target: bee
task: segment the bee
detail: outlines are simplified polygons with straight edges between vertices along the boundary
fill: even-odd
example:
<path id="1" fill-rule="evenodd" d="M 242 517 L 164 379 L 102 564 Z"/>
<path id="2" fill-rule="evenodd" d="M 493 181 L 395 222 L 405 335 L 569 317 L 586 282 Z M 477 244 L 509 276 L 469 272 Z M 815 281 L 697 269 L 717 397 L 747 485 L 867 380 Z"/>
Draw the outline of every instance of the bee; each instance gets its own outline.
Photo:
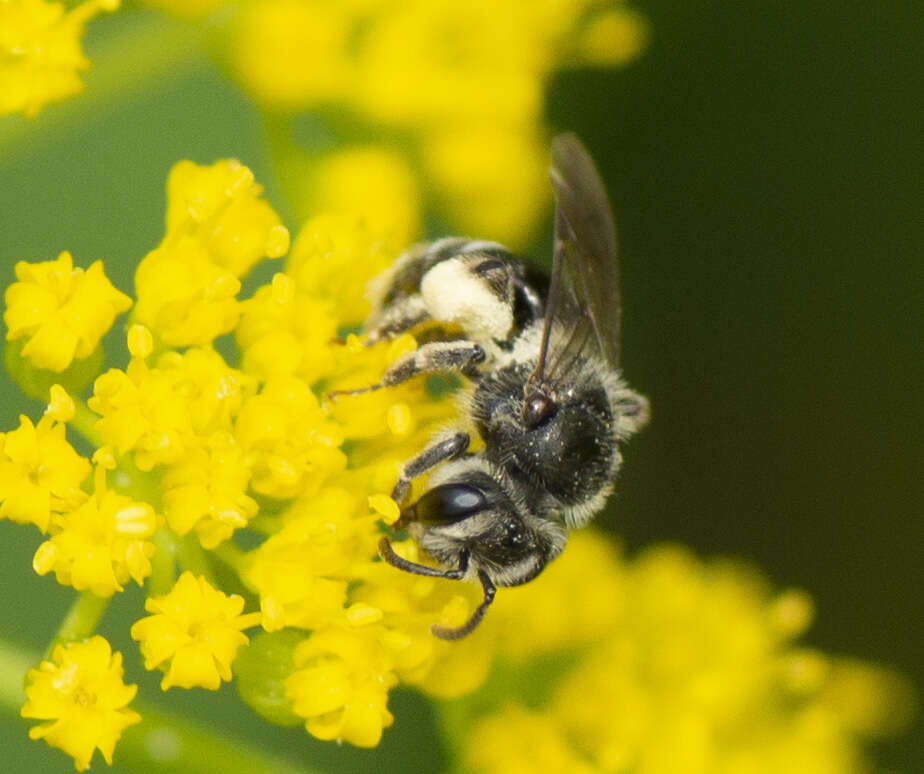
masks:
<path id="1" fill-rule="evenodd" d="M 535 577 L 564 550 L 568 529 L 584 526 L 605 504 L 622 461 L 619 446 L 648 422 L 648 400 L 627 386 L 619 371 L 620 306 L 616 236 L 605 188 L 591 158 L 576 134 L 557 135 L 552 142 L 550 175 L 555 195 L 554 246 L 551 274 L 546 276 L 496 242 L 450 237 L 411 248 L 369 285 L 373 309 L 363 328 L 370 344 L 414 329 L 423 331 L 419 348 L 394 361 L 377 384 L 336 394 L 355 394 L 396 385 L 422 373 L 457 372 L 471 383 L 459 398 L 466 425 L 442 433 L 402 467 L 391 497 L 402 507 L 396 529 L 406 529 L 438 567 L 415 563 L 396 554 L 388 537 L 380 539 L 379 556 L 395 568 L 419 575 L 481 582 L 483 598 L 466 623 L 456 628 L 433 624 L 433 635 L 449 641 L 466 636 L 481 622 L 499 587 L 522 585 Z M 429 472 L 427 489 L 414 503 L 406 503 L 412 480 Z M 473 431 L 485 442 L 481 451 L 468 452 Z"/>

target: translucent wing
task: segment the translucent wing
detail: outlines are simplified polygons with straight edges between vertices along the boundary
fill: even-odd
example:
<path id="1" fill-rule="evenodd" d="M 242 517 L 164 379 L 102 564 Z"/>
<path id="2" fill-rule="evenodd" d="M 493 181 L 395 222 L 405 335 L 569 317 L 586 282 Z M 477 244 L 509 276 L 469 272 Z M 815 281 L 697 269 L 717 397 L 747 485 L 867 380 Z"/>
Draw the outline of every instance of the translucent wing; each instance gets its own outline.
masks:
<path id="1" fill-rule="evenodd" d="M 588 343 L 595 340 L 601 354 L 612 368 L 618 367 L 621 311 L 615 228 L 605 188 L 591 157 L 576 135 L 569 133 L 556 136 L 552 143 L 550 175 L 556 197 L 554 258 L 540 356 L 530 383 L 537 385 L 567 371 Z M 558 320 L 564 338 L 551 347 L 552 326 Z M 566 273 L 570 282 L 573 298 L 564 285 Z"/>

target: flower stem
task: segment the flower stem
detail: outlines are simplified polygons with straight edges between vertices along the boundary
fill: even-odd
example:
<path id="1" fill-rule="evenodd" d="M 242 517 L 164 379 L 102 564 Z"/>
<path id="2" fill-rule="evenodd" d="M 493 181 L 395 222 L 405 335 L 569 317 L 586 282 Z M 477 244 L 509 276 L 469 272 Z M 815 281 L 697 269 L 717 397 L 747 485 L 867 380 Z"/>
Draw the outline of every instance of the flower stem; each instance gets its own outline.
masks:
<path id="1" fill-rule="evenodd" d="M 71 396 L 75 407 L 75 413 L 73 418 L 69 422 L 70 426 L 76 430 L 89 442 L 96 448 L 102 445 L 101 439 L 96 428 L 96 423 L 100 417 L 90 410 L 84 401 L 79 398 Z"/>
<path id="2" fill-rule="evenodd" d="M 144 717 L 141 723 L 126 730 L 116 747 L 115 762 L 121 770 L 141 773 L 155 771 L 159 774 L 211 774 L 217 770 L 227 774 L 313 774 L 314 770 L 275 756 L 256 746 L 229 736 L 219 736 L 220 730 L 210 726 L 198 725 L 191 718 L 136 700 L 131 706 Z M 26 671 L 39 662 L 39 655 L 17 647 L 0 638 L 0 713 L 18 716 L 24 697 L 22 685 Z"/>
<path id="3" fill-rule="evenodd" d="M 60 626 L 48 650 L 49 654 L 55 645 L 85 639 L 93 633 L 109 602 L 109 598 L 102 598 L 89 591 L 84 591 L 79 594 Z"/>
<path id="4" fill-rule="evenodd" d="M 167 528 L 163 527 L 156 531 L 153 538 L 156 550 L 152 559 L 152 573 L 148 582 L 148 592 L 150 596 L 161 596 L 169 592 L 175 581 L 175 566 L 179 549 L 177 538 Z"/>

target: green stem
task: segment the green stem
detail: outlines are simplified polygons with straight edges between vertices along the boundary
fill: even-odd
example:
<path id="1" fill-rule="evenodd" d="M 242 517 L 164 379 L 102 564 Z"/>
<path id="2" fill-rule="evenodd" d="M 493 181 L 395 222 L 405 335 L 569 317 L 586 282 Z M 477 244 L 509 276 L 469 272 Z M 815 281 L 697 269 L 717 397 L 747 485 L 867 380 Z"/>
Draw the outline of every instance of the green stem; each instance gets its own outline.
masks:
<path id="1" fill-rule="evenodd" d="M 99 419 L 99 416 L 90 410 L 84 401 L 78 398 L 72 398 L 75 406 L 75 414 L 68 424 L 76 430 L 91 444 L 98 449 L 102 444 L 100 436 L 96 428 L 96 423 Z"/>
<path id="2" fill-rule="evenodd" d="M 214 726 L 199 725 L 190 718 L 141 701 L 134 701 L 131 706 L 144 717 L 141 723 L 127 729 L 116 746 L 115 763 L 121 770 L 143 773 L 156 771 L 160 774 L 211 774 L 217 770 L 226 774 L 311 774 L 316 771 L 275 756 L 258 747 L 227 735 L 222 737 Z M 19 648 L 0 638 L 0 711 L 18 717 L 24 698 L 22 683 L 27 670 L 39 663 L 39 655 Z M 102 760 L 97 754 L 95 761 Z"/>
<path id="3" fill-rule="evenodd" d="M 167 594 L 173 587 L 175 580 L 174 568 L 179 550 L 177 539 L 169 529 L 162 527 L 155 532 L 153 539 L 156 549 L 152 559 L 152 573 L 148 582 L 148 595 L 153 597 Z"/>
<path id="4" fill-rule="evenodd" d="M 179 560 L 181 568 L 189 571 L 198 576 L 203 576 L 214 584 L 212 568 L 207 554 L 195 533 L 191 533 L 184 538 L 179 546 Z"/>
<path id="5" fill-rule="evenodd" d="M 79 594 L 60 626 L 49 648 L 48 653 L 52 651 L 55 645 L 85 639 L 93 633 L 109 602 L 109 598 L 102 598 L 89 591 L 84 591 Z"/>

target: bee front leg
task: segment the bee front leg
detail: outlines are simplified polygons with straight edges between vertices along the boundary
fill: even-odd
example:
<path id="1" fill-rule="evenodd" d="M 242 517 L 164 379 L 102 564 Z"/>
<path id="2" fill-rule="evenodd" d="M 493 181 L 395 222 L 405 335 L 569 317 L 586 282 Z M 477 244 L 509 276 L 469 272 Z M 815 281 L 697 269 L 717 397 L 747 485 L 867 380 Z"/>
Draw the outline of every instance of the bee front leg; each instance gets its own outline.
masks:
<path id="1" fill-rule="evenodd" d="M 455 458 L 463 454 L 468 448 L 470 441 L 470 435 L 464 432 L 458 432 L 453 435 L 429 446 L 408 461 L 403 465 L 397 481 L 392 492 L 392 499 L 400 505 L 405 499 L 412 480 L 444 461 Z"/>

